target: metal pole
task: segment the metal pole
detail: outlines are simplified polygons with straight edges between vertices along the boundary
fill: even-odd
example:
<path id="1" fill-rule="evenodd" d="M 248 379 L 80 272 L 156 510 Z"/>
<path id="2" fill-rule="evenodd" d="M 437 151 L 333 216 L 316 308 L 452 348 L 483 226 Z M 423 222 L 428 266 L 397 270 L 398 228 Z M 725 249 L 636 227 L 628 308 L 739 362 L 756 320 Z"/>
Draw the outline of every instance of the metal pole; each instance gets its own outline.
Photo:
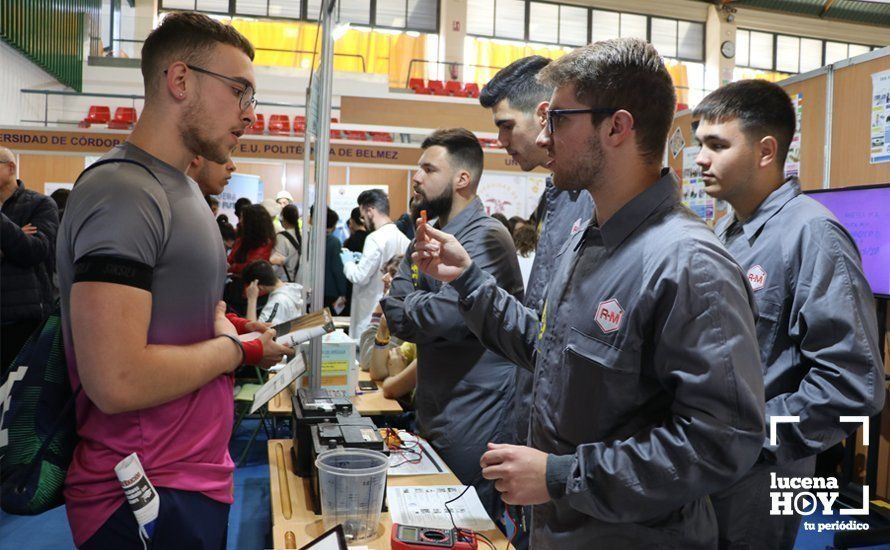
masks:
<path id="1" fill-rule="evenodd" d="M 313 218 L 313 242 L 316 253 L 313 264 L 315 285 L 312 296 L 313 311 L 320 311 L 323 306 L 325 263 L 328 181 L 328 176 L 332 79 L 333 41 L 332 33 L 333 11 L 337 0 L 324 0 L 322 12 L 322 45 L 321 58 L 317 76 L 320 80 L 316 88 L 318 92 L 317 103 L 319 107 L 316 113 L 315 188 L 315 214 Z M 310 388 L 317 389 L 321 384 L 321 364 L 322 352 L 320 339 L 316 338 L 310 342 Z"/>

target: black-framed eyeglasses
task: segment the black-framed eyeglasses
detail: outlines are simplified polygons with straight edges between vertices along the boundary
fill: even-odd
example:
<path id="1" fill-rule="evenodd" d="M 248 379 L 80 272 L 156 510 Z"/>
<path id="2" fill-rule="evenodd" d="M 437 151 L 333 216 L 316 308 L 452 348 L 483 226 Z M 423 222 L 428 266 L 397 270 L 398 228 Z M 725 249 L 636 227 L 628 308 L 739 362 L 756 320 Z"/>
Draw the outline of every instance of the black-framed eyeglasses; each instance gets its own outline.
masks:
<path id="1" fill-rule="evenodd" d="M 619 110 L 618 108 L 585 108 L 581 109 L 548 109 L 546 112 L 546 117 L 548 133 L 554 135 L 557 124 L 557 121 L 562 117 L 570 115 L 587 113 L 594 114 L 604 114 L 609 115 L 613 114 Z"/>
<path id="2" fill-rule="evenodd" d="M 246 111 L 248 108 L 256 106 L 257 102 L 255 95 L 255 91 L 250 83 L 245 82 L 244 80 L 223 75 L 194 65 L 186 64 L 188 68 L 197 72 L 202 73 L 239 84 L 242 88 L 237 88 L 239 100 L 239 105 L 242 111 Z M 164 74 L 168 73 L 165 69 Z"/>

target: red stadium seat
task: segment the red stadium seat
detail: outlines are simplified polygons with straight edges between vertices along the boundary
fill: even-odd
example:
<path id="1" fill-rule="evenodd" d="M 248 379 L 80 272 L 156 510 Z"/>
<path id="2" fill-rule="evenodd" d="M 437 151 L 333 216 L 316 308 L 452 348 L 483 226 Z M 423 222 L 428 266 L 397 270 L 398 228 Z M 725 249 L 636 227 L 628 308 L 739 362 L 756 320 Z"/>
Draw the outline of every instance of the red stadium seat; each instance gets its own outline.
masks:
<path id="1" fill-rule="evenodd" d="M 384 132 L 370 132 L 371 137 L 372 141 L 379 142 L 393 142 L 393 138 L 392 134 Z"/>
<path id="2" fill-rule="evenodd" d="M 301 136 L 305 135 L 306 129 L 306 120 L 305 116 L 299 115 L 295 116 L 293 126 L 295 136 Z"/>
<path id="3" fill-rule="evenodd" d="M 111 118 L 110 108 L 108 106 L 96 105 L 91 105 L 89 109 L 87 117 L 82 121 L 89 123 L 107 123 Z"/>
<path id="4" fill-rule="evenodd" d="M 245 134 L 254 135 L 263 135 L 265 128 L 265 119 L 263 114 L 256 114 L 256 122 L 246 128 Z"/>
<path id="5" fill-rule="evenodd" d="M 426 88 L 425 84 L 424 79 L 420 78 L 411 78 L 409 81 L 409 89 L 415 90 L 419 88 Z"/>
<path id="6" fill-rule="evenodd" d="M 456 95 L 464 89 L 463 83 L 456 81 L 448 81 L 445 85 L 445 91 L 450 95 Z"/>
<path id="7" fill-rule="evenodd" d="M 114 118 L 108 121 L 108 129 L 131 129 L 136 122 L 138 117 L 135 108 L 129 107 L 118 107 L 115 111 Z"/>
<path id="8" fill-rule="evenodd" d="M 367 140 L 365 131 L 360 131 L 344 130 L 345 138 L 349 140 L 362 141 Z"/>
<path id="9" fill-rule="evenodd" d="M 271 114 L 269 121 L 269 133 L 272 135 L 290 135 L 291 127 L 288 115 L 278 114 Z"/>
<path id="10" fill-rule="evenodd" d="M 444 85 L 442 81 L 436 80 L 429 80 L 428 87 L 433 95 L 444 96 L 450 95 L 445 89 Z"/>
<path id="11" fill-rule="evenodd" d="M 464 91 L 467 95 L 467 97 L 478 98 L 480 91 L 478 85 L 475 83 L 467 83 L 465 86 Z"/>

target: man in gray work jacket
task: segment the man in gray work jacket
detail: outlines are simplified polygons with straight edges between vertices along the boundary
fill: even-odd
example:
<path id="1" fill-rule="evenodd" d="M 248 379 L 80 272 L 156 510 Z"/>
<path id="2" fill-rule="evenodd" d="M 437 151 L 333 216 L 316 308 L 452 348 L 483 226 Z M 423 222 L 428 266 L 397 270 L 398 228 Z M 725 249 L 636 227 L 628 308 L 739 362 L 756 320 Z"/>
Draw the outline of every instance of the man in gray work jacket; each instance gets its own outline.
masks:
<path id="1" fill-rule="evenodd" d="M 813 477 L 816 455 L 845 439 L 859 424 L 839 421 L 841 416 L 871 416 L 881 410 L 884 394 L 874 298 L 862 271 L 859 253 L 851 237 L 830 212 L 813 199 L 802 195 L 797 177 L 783 178 L 784 163 L 795 128 L 795 115 L 790 98 L 780 86 L 765 81 L 751 80 L 729 84 L 706 97 L 697 107 L 694 115 L 701 118 L 695 136 L 703 145 L 696 161 L 702 168 L 707 194 L 731 203 L 734 213 L 719 220 L 716 233 L 745 271 L 756 300 L 758 312 L 757 331 L 764 371 L 767 426 L 773 416 L 797 416 L 798 422 L 777 424 L 776 445 L 765 439 L 758 462 L 738 484 L 712 496 L 719 524 L 722 548 L 792 549 L 800 521 L 800 515 L 771 515 L 770 477 Z"/>
<path id="2" fill-rule="evenodd" d="M 453 237 L 424 224 L 418 227 L 414 260 L 420 270 L 450 284 L 460 297 L 460 309 L 471 330 L 486 344 L 501 350 L 520 367 L 536 369 L 529 446 L 491 444 L 482 461 L 484 477 L 493 479 L 507 504 L 533 504 L 531 547 L 565 550 L 599 548 L 714 548 L 718 529 L 707 495 L 731 485 L 755 462 L 763 436 L 763 388 L 752 309 L 753 297 L 740 269 L 703 221 L 679 203 L 677 177 L 659 168 L 676 101 L 672 81 L 656 50 L 640 39 L 618 39 L 599 42 L 573 51 L 544 68 L 538 77 L 555 86 L 546 127 L 537 142 L 547 148 L 556 187 L 587 186 L 597 207 L 590 225 L 570 238 L 558 256 L 541 318 L 494 284 Z"/>
<path id="3" fill-rule="evenodd" d="M 410 260 L 411 244 L 389 293 L 381 302 L 391 333 L 417 345 L 417 383 L 415 401 L 419 431 L 435 448 L 462 483 L 474 485 L 492 519 L 499 520 L 503 507 L 491 481 L 483 480 L 479 461 L 489 441 L 510 441 L 512 436 L 512 425 L 507 418 L 513 393 L 515 365 L 484 348 L 467 327 L 458 309 L 458 296 L 454 289 L 418 272 Z M 423 153 L 413 180 L 415 194 L 412 201 L 413 219 L 418 218 L 420 210 L 426 210 L 429 220 L 438 219 L 437 226 L 462 242 L 482 270 L 488 271 L 508 294 L 522 298 L 522 280 L 512 240 L 504 225 L 487 215 L 476 193 L 483 167 L 483 152 L 475 136 L 463 128 L 433 132 L 422 144 Z"/>

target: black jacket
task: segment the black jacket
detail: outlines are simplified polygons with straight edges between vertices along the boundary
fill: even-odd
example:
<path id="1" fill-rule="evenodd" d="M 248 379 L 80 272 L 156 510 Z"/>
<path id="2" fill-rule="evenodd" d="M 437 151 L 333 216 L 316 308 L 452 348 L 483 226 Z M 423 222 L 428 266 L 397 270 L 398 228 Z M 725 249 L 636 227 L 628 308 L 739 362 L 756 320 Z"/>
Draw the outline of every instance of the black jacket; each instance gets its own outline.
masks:
<path id="1" fill-rule="evenodd" d="M 53 299 L 52 276 L 54 265 L 55 243 L 59 223 L 57 206 L 49 197 L 26 188 L 19 179 L 17 190 L 3 203 L 0 215 L 0 325 L 29 320 L 42 320 L 50 313 Z M 29 223 L 37 227 L 37 233 L 29 236 L 20 229 Z"/>

